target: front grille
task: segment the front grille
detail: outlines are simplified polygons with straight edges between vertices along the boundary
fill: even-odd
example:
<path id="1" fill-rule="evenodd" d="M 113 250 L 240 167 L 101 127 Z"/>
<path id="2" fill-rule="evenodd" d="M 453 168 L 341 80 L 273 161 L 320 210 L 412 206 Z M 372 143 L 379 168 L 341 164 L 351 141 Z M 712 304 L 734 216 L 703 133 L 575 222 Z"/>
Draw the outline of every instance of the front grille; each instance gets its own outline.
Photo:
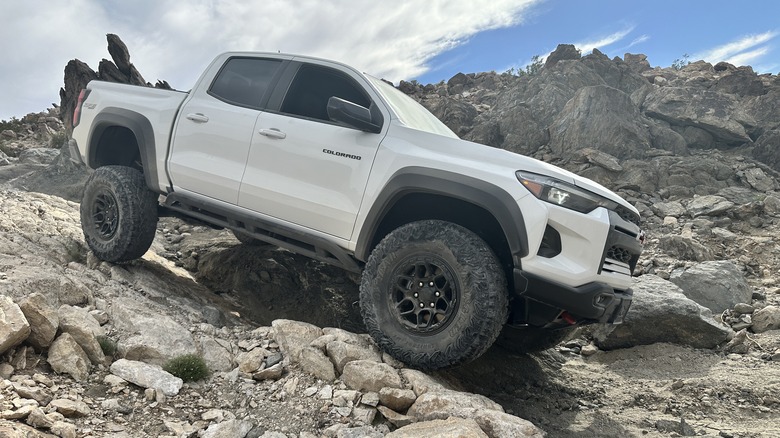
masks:
<path id="1" fill-rule="evenodd" d="M 631 276 L 637 264 L 640 255 L 642 251 L 642 246 L 641 241 L 642 235 L 640 229 L 630 230 L 625 228 L 634 228 L 625 223 L 628 219 L 632 219 L 638 223 L 639 217 L 632 212 L 624 208 L 619 208 L 610 212 L 610 220 L 611 226 L 604 249 L 602 263 L 598 272 L 606 272 Z"/>
<path id="2" fill-rule="evenodd" d="M 629 264 L 633 256 L 627 249 L 615 246 L 611 246 L 607 252 L 606 257 L 623 263 Z"/>
<path id="3" fill-rule="evenodd" d="M 615 209 L 615 212 L 624 220 L 632 223 L 638 226 L 640 225 L 640 216 L 622 205 L 618 205 Z"/>

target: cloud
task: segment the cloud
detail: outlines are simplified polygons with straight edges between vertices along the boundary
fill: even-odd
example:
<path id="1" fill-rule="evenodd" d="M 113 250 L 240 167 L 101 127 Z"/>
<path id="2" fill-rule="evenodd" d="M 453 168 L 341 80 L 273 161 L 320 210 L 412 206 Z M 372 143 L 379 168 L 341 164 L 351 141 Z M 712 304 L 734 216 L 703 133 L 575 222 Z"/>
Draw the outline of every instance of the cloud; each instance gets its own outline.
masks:
<path id="1" fill-rule="evenodd" d="M 627 49 L 639 44 L 643 43 L 649 40 L 651 36 L 644 34 L 637 38 L 631 41 L 631 43 L 625 48 Z"/>
<path id="2" fill-rule="evenodd" d="M 622 40 L 634 30 L 633 26 L 605 36 L 597 37 L 597 39 L 574 43 L 575 47 L 585 54 L 592 52 L 593 49 L 599 49 L 613 44 Z"/>
<path id="3" fill-rule="evenodd" d="M 421 75 L 428 67 L 425 63 L 434 56 L 460 44 L 479 32 L 519 24 L 525 11 L 542 0 L 446 0 L 378 2 L 359 0 L 338 0 L 327 2 L 312 0 L 275 0 L 253 1 L 231 0 L 141 0 L 130 2 L 119 0 L 74 0 L 70 2 L 49 2 L 42 0 L 11 0 L 0 17 L 0 38 L 4 43 L 4 61 L 0 71 L 0 120 L 43 109 L 51 102 L 58 101 L 57 89 L 62 86 L 62 70 L 69 59 L 78 58 L 95 68 L 100 59 L 107 58 L 105 33 L 117 33 L 128 46 L 133 62 L 149 82 L 166 79 L 176 88 L 187 89 L 193 85 L 199 74 L 216 54 L 227 50 L 278 51 L 311 55 L 339 60 L 394 81 Z"/>
<path id="4" fill-rule="evenodd" d="M 738 65 L 749 65 L 757 61 L 771 51 L 771 47 L 768 43 L 775 39 L 780 34 L 776 31 L 769 31 L 759 34 L 747 35 L 726 44 L 718 46 L 696 54 L 691 57 L 697 60 L 701 59 L 711 63 L 715 63 L 723 61 Z"/>
<path id="5" fill-rule="evenodd" d="M 726 58 L 726 62 L 739 66 L 746 65 L 752 65 L 756 61 L 765 55 L 770 51 L 768 47 L 761 47 L 754 50 L 739 53 L 727 59 Z"/>

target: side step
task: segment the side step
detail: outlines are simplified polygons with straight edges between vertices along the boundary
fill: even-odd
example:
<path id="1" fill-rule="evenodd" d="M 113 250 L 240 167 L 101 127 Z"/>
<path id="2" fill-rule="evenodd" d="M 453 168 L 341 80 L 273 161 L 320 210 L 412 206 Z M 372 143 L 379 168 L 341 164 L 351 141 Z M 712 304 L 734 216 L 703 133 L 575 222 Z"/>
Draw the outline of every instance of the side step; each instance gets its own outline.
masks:
<path id="1" fill-rule="evenodd" d="M 362 270 L 357 260 L 340 247 L 329 241 L 256 218 L 240 215 L 236 212 L 202 201 L 187 199 L 172 193 L 166 196 L 160 211 L 159 216 L 170 216 L 168 210 L 221 227 L 242 232 L 254 238 L 311 258 L 337 266 L 354 273 L 360 273 Z"/>

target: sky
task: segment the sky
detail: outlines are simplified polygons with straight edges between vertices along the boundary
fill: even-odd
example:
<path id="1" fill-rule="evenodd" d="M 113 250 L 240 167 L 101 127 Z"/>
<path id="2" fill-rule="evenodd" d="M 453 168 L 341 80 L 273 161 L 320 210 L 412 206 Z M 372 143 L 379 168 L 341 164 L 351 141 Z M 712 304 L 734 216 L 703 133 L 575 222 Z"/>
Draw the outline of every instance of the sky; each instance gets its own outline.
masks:
<path id="1" fill-rule="evenodd" d="M 652 66 L 666 67 L 688 54 L 687 60 L 727 61 L 737 65 L 751 65 L 757 72 L 779 74 L 780 62 L 780 0 L 665 0 L 643 1 L 611 0 L 138 0 L 4 0 L 0 20 L 0 121 L 44 110 L 59 101 L 59 88 L 63 86 L 63 70 L 68 61 L 77 57 L 95 69 L 102 58 L 109 58 L 104 34 L 117 33 L 129 48 L 131 60 L 148 82 L 166 79 L 175 89 L 188 90 L 217 53 L 237 50 L 285 52 L 335 59 L 394 82 L 415 79 L 424 84 L 447 80 L 458 72 L 503 71 L 523 68 L 537 55 L 543 59 L 559 44 L 573 44 L 585 54 L 596 48 L 611 57 L 632 53 L 645 53 Z"/>

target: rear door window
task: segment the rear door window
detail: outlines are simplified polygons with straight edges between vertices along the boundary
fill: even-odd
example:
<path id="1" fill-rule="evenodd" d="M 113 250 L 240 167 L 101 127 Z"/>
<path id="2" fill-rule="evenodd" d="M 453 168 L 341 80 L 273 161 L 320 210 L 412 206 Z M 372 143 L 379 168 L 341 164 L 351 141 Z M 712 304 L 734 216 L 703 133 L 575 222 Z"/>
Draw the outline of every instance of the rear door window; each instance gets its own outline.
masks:
<path id="1" fill-rule="evenodd" d="M 274 77 L 282 63 L 282 60 L 254 58 L 231 58 L 224 65 L 213 82 L 208 92 L 211 95 L 228 103 L 240 106 L 254 108 L 262 108 L 263 99 Z"/>

